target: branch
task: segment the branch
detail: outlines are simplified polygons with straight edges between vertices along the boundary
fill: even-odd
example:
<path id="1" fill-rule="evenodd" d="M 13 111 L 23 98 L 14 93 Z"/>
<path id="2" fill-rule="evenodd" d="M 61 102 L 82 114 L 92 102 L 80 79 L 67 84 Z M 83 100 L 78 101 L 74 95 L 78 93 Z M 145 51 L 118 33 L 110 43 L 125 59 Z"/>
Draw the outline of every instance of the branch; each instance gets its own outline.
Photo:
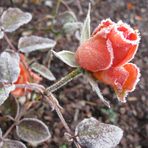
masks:
<path id="1" fill-rule="evenodd" d="M 9 46 L 12 50 L 17 51 L 17 50 L 11 42 L 6 33 L 4 33 L 4 38 L 7 42 Z"/>
<path id="2" fill-rule="evenodd" d="M 51 93 L 49 94 L 47 95 L 49 96 L 45 96 L 46 101 L 47 101 L 52 108 L 55 109 L 56 112 L 62 123 L 64 127 L 68 133 L 69 134 L 70 134 L 73 139 L 74 143 L 77 148 L 81 148 L 81 146 L 79 144 L 73 137 L 76 137 L 72 135 L 74 134 L 73 133 L 65 120 L 61 112 L 61 107 L 58 102 L 58 101 L 52 93 Z"/>

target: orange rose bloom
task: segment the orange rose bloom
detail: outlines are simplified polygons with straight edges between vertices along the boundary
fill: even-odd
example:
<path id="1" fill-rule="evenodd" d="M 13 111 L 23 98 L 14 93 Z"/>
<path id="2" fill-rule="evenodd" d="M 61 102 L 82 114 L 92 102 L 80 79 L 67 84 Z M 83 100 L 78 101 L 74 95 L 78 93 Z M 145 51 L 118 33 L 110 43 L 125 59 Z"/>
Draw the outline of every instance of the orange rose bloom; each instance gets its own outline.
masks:
<path id="1" fill-rule="evenodd" d="M 30 68 L 29 68 L 24 55 L 22 54 L 20 54 L 20 73 L 18 79 L 15 83 L 16 84 L 26 84 L 31 82 L 32 84 L 32 82 L 39 83 L 42 79 L 42 78 L 33 72 L 32 72 Z M 21 96 L 25 95 L 26 92 L 31 90 L 27 90 L 23 88 L 16 88 L 15 90 L 11 92 L 14 96 Z"/>
<path id="2" fill-rule="evenodd" d="M 79 46 L 77 50 L 75 55 L 77 63 L 84 69 L 89 71 L 92 72 L 94 77 L 99 80 L 107 84 L 111 85 L 114 89 L 117 95 L 119 100 L 124 101 L 125 101 L 125 97 L 127 93 L 133 91 L 136 85 L 139 78 L 140 73 L 139 70 L 136 65 L 129 63 L 128 62 L 132 60 L 135 55 L 137 51 L 140 39 L 139 34 L 136 30 L 134 30 L 128 25 L 127 24 L 120 21 L 117 23 L 113 22 L 109 19 L 107 19 L 102 21 L 100 25 L 95 29 L 91 37 L 86 41 Z"/>

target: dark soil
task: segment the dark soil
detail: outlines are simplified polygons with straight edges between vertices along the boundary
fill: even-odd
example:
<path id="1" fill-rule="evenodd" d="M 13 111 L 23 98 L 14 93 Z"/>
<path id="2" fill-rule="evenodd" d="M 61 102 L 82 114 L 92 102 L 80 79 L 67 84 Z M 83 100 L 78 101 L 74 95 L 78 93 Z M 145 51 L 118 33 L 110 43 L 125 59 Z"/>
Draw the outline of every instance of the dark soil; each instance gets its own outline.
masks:
<path id="1" fill-rule="evenodd" d="M 87 117 L 92 116 L 103 122 L 117 125 L 124 130 L 124 135 L 118 148 L 148 148 L 148 123 L 147 125 L 148 117 L 148 47 L 148 0 L 91 0 L 92 6 L 91 16 L 92 22 L 91 21 L 92 30 L 99 24 L 102 19 L 110 18 L 114 21 L 122 20 L 128 23 L 132 26 L 140 30 L 141 38 L 140 46 L 135 58 L 132 62 L 136 63 L 141 68 L 141 77 L 135 91 L 128 96 L 127 103 L 123 104 L 118 102 L 114 93 L 107 85 L 99 84 L 104 96 L 111 101 L 111 109 L 106 108 L 104 104 L 100 101 L 89 85 L 83 77 L 74 80 L 56 92 L 55 94 L 64 109 L 63 113 L 66 120 L 72 129 L 74 129 L 78 122 Z M 16 46 L 18 38 L 24 33 L 33 34 L 43 36 L 47 36 L 56 39 L 58 43 L 55 49 L 56 51 L 67 50 L 75 51 L 78 46 L 78 40 L 74 36 L 70 37 L 63 33 L 62 26 L 58 20 L 59 18 L 59 14 L 67 10 L 67 7 L 73 11 L 74 11 L 79 21 L 83 21 L 87 11 L 89 0 L 80 0 L 80 6 L 77 0 L 63 0 L 64 3 L 61 3 L 59 9 L 57 16 L 53 22 L 50 16 L 54 15 L 57 4 L 57 0 L 51 0 L 52 6 L 46 6 L 44 0 L 14 0 L 13 6 L 18 7 L 23 10 L 31 12 L 33 15 L 33 21 L 27 26 L 23 27 L 11 35 L 11 38 Z M 52 133 L 52 140 L 37 147 L 40 148 L 68 148 L 73 147 L 65 139 L 63 135 L 65 131 L 58 117 L 55 112 L 51 112 L 51 109 L 45 104 L 41 104 L 30 116 L 36 116 L 48 125 Z M 59 79 L 67 73 L 73 70 L 57 59 L 55 57 L 51 64 L 51 71 L 53 72 L 57 79 Z M 38 53 L 31 54 L 30 57 L 36 56 L 35 57 L 39 58 L 39 62 L 43 62 L 46 52 L 41 53 L 37 52 Z M 0 0 L 0 7 L 12 7 L 12 3 L 8 0 Z M 51 85 L 52 83 L 46 80 L 44 80 L 45 85 Z M 15 133 L 13 138 L 16 138 Z"/>

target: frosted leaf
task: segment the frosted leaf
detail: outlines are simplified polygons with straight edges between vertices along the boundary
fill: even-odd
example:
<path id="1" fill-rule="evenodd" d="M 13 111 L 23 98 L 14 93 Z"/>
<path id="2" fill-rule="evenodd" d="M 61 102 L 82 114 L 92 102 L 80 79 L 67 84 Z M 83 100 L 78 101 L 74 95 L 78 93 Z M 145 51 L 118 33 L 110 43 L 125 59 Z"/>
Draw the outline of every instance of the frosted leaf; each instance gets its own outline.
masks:
<path id="1" fill-rule="evenodd" d="M 46 67 L 45 66 L 38 63 L 33 63 L 31 66 L 31 67 L 34 71 L 38 73 L 45 78 L 51 81 L 57 80 L 56 79 L 50 70 Z"/>
<path id="2" fill-rule="evenodd" d="M 0 16 L 1 16 L 4 10 L 4 8 L 2 7 L 0 7 Z"/>
<path id="3" fill-rule="evenodd" d="M 2 148 L 28 148 L 21 142 L 16 140 L 4 139 L 3 142 Z"/>
<path id="4" fill-rule="evenodd" d="M 57 52 L 53 51 L 54 55 L 66 64 L 70 66 L 71 67 L 78 67 L 78 63 L 77 65 L 75 58 L 75 53 L 71 52 L 72 51 L 62 50 L 64 51 Z"/>
<path id="5" fill-rule="evenodd" d="M 3 104 L 3 105 L 0 106 L 0 110 L 3 114 L 5 116 L 10 116 L 14 118 L 17 116 L 18 116 L 19 112 L 20 112 L 20 108 L 19 104 L 18 99 L 17 100 L 14 96 L 10 95 L 9 97 L 10 98 L 6 100 Z M 6 88 L 5 91 L 4 93 L 6 93 Z"/>
<path id="6" fill-rule="evenodd" d="M 52 39 L 41 37 L 32 35 L 32 36 L 25 37 L 21 37 L 19 40 L 18 47 L 20 51 L 24 53 L 28 53 L 34 51 L 48 48 L 52 48 L 56 45 L 56 41 L 52 40 Z"/>
<path id="7" fill-rule="evenodd" d="M 77 20 L 76 16 L 75 16 L 74 12 L 70 11 L 66 11 L 60 15 L 60 17 L 63 25 L 64 24 L 70 22 L 76 22 Z"/>
<path id="8" fill-rule="evenodd" d="M 102 123 L 95 119 L 95 118 L 92 117 L 90 118 L 85 119 L 78 124 L 75 130 L 75 135 L 77 136 L 77 140 L 81 145 L 86 147 L 89 148 L 110 148 L 114 147 L 118 145 L 123 135 L 123 130 L 118 127 L 113 125 L 107 124 Z"/>
<path id="9" fill-rule="evenodd" d="M 51 135 L 49 131 L 47 126 L 41 121 L 37 119 L 33 118 L 25 118 L 20 121 L 20 122 L 16 127 L 16 131 L 18 136 L 23 140 L 32 144 L 35 145 L 39 144 L 45 141 L 50 139 L 51 137 Z"/>
<path id="10" fill-rule="evenodd" d="M 31 21 L 32 17 L 32 15 L 30 13 L 21 11 L 19 8 L 9 8 L 5 11 L 4 11 L 1 17 L 0 21 L 2 25 L 5 32 L 12 32 L 19 28 L 21 26 L 25 24 L 26 24 Z"/>
<path id="11" fill-rule="evenodd" d="M 72 34 L 78 30 L 80 30 L 82 27 L 82 23 L 80 22 L 68 22 L 64 24 L 63 28 L 65 32 L 65 33 L 70 34 Z"/>
<path id="12" fill-rule="evenodd" d="M 6 85 L 1 88 L 0 89 L 0 104 L 1 106 L 4 102 L 9 96 L 10 92 L 14 90 L 15 89 L 15 85 Z"/>
<path id="13" fill-rule="evenodd" d="M 0 127 L 0 138 L 2 138 L 2 131 Z"/>
<path id="14" fill-rule="evenodd" d="M 0 38 L 1 40 L 4 36 L 4 32 L 0 30 Z"/>
<path id="15" fill-rule="evenodd" d="M 84 42 L 86 40 L 90 37 L 90 12 L 91 8 L 89 3 L 89 7 L 87 15 L 82 28 L 81 36 L 80 43 Z"/>
<path id="16" fill-rule="evenodd" d="M 9 51 L 4 51 L 6 52 L 2 52 L 0 55 L 0 82 L 5 83 L 13 83 L 17 81 L 20 71 L 19 64 L 20 59 L 18 53 L 13 52 Z"/>

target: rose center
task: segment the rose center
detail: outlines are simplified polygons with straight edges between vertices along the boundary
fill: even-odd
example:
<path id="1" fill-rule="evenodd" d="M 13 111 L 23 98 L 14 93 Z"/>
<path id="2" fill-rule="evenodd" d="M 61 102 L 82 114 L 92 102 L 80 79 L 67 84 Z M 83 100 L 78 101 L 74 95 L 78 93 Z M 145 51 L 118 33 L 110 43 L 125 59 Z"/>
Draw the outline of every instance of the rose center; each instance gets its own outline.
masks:
<path id="1" fill-rule="evenodd" d="M 132 32 L 132 30 L 130 30 L 127 28 L 123 26 L 121 26 L 117 28 L 118 30 L 119 31 L 123 34 L 124 38 L 128 39 L 129 40 L 133 41 L 137 40 L 137 36 L 135 32 Z"/>

